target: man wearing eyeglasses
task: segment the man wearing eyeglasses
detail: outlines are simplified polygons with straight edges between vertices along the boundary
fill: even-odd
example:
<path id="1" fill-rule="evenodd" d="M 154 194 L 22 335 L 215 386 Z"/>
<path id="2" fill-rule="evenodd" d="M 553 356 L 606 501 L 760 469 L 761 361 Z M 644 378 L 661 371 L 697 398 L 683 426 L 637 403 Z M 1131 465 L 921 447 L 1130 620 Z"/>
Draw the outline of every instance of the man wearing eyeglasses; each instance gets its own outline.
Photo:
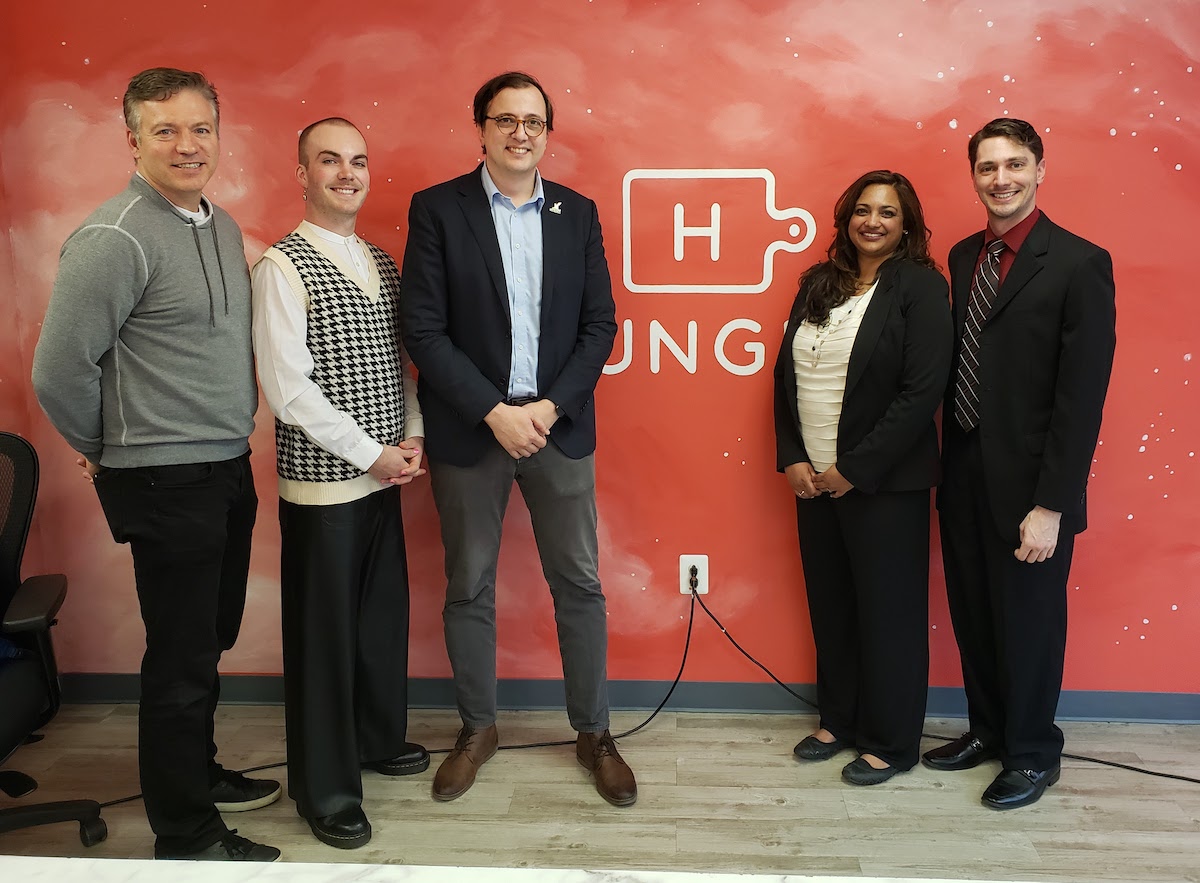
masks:
<path id="1" fill-rule="evenodd" d="M 441 764 L 433 784 L 433 798 L 447 802 L 464 794 L 497 747 L 495 581 L 503 518 L 515 480 L 526 502 L 555 611 L 569 719 L 577 734 L 578 761 L 593 773 L 597 790 L 612 805 L 629 806 L 637 799 L 635 776 L 619 755 L 608 726 L 606 605 L 598 577 L 594 461 L 596 437 L 593 392 L 616 335 L 615 310 L 596 206 L 589 198 L 542 178 L 537 169 L 553 126 L 553 106 L 539 83 L 526 73 L 508 72 L 486 82 L 475 95 L 473 112 L 485 162 L 468 174 L 415 194 L 411 203 L 401 302 L 403 341 L 418 370 L 434 499 L 440 516 L 448 585 L 443 617 L 462 725 L 455 748 Z"/>

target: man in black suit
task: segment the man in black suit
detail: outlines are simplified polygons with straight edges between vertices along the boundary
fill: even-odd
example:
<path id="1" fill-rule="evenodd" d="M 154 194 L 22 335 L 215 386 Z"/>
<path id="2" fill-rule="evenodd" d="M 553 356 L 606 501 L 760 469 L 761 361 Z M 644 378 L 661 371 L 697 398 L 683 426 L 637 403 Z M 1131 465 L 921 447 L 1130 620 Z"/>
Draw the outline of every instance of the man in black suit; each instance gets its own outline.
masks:
<path id="1" fill-rule="evenodd" d="M 456 746 L 440 766 L 432 786 L 435 800 L 452 800 L 466 792 L 497 747 L 495 581 L 503 517 L 515 480 L 529 509 L 543 569 L 553 596 L 570 722 L 577 733 L 577 758 L 594 776 L 598 792 L 613 805 L 626 806 L 636 801 L 636 782 L 609 733 L 606 606 L 599 580 L 594 468 L 595 420 L 593 393 L 616 335 L 615 308 L 595 203 L 575 192 L 541 178 L 537 168 L 553 126 L 553 106 L 539 83 L 526 73 L 508 72 L 486 82 L 474 97 L 474 116 L 485 161 L 468 174 L 413 195 L 400 301 L 404 344 L 417 367 L 433 494 L 440 518 L 448 582 L 443 621 L 462 725 Z"/>
<path id="2" fill-rule="evenodd" d="M 1045 174 L 1042 142 L 1034 127 L 1021 120 L 1000 117 L 971 137 L 968 149 L 975 189 L 988 214 L 988 229 L 956 244 L 949 256 L 958 346 L 944 410 L 944 477 L 938 500 L 948 596 L 961 658 L 971 730 L 947 745 L 925 753 L 924 764 L 939 770 L 967 769 L 998 756 L 1003 769 L 982 795 L 985 806 L 1003 810 L 1032 804 L 1059 778 L 1063 735 L 1053 722 L 1061 687 L 1066 638 L 1066 586 L 1075 536 L 1086 527 L 1086 485 L 1099 430 L 1115 347 L 1115 290 L 1109 253 L 1053 224 L 1036 206 L 1036 194 Z"/>

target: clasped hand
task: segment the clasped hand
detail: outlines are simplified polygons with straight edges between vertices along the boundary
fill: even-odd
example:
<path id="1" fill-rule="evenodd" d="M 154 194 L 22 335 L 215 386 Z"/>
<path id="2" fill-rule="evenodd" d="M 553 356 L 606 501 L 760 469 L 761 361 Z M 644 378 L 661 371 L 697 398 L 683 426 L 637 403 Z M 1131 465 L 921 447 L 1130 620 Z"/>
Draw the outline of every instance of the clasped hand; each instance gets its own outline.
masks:
<path id="1" fill-rule="evenodd" d="M 368 472 L 383 484 L 404 485 L 427 472 L 422 466 L 424 438 L 420 437 L 412 437 L 402 441 L 396 446 L 384 446 L 383 450 Z"/>
<path id="2" fill-rule="evenodd" d="M 795 494 L 802 499 L 811 499 L 828 492 L 833 498 L 839 498 L 854 487 L 840 472 L 834 464 L 822 473 L 816 473 L 811 464 L 806 462 L 792 464 L 785 468 L 785 475 Z"/>
<path id="3" fill-rule="evenodd" d="M 499 443 L 514 460 L 532 456 L 545 447 L 551 429 L 558 418 L 554 403 L 545 398 L 519 406 L 498 403 L 484 419 Z"/>

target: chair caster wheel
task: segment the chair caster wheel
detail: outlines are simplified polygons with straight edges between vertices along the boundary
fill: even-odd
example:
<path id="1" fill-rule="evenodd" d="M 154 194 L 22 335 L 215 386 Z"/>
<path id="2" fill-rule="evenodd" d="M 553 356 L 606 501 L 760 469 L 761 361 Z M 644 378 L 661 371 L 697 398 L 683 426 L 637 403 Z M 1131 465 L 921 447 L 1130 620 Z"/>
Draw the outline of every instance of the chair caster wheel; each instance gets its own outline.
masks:
<path id="1" fill-rule="evenodd" d="M 105 821 L 101 818 L 80 822 L 79 831 L 79 836 L 82 844 L 86 847 L 91 847 L 103 841 L 107 838 L 108 831 Z"/>

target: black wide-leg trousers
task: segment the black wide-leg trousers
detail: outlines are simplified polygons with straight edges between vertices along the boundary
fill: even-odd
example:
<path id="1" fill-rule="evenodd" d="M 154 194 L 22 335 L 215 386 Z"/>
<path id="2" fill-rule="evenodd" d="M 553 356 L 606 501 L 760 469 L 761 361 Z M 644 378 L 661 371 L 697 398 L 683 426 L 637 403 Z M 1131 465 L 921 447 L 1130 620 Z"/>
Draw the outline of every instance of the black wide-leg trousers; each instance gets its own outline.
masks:
<path id="1" fill-rule="evenodd" d="M 321 818 L 362 804 L 361 763 L 400 756 L 406 739 L 409 613 L 409 591 L 399 487 L 390 487 L 353 502 L 333 505 L 297 505 L 280 499 L 282 623 L 289 793 L 302 817 Z"/>

